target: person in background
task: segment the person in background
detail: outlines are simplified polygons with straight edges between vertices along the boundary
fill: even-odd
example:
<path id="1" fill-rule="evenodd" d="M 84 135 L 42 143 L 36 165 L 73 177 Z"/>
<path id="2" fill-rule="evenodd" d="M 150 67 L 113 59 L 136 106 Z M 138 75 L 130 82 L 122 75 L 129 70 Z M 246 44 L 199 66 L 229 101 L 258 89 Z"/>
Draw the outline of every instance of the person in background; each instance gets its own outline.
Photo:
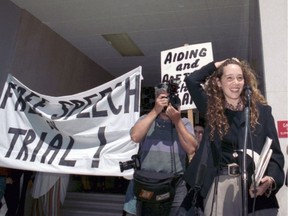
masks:
<path id="1" fill-rule="evenodd" d="M 247 143 L 247 149 L 251 149 L 259 155 L 267 137 L 272 138 L 272 143 L 271 147 L 273 152 L 266 171 L 258 187 L 252 184 L 252 176 L 255 165 L 252 158 L 247 156 L 248 190 L 247 192 L 248 200 L 248 211 L 251 216 L 253 212 L 257 216 L 276 216 L 279 208 L 276 196 L 275 195 L 282 186 L 284 182 L 284 157 L 280 147 L 275 124 L 271 108 L 258 88 L 255 73 L 246 61 L 239 61 L 236 57 L 222 61 L 209 63 L 200 69 L 195 71 L 185 78 L 186 85 L 191 96 L 199 112 L 206 113 L 206 125 L 202 142 L 199 148 L 189 166 L 185 174 L 185 180 L 193 187 L 197 177 L 197 169 L 202 169 L 203 176 L 203 182 L 200 193 L 204 200 L 204 213 L 211 216 L 228 215 L 238 216 L 242 215 L 241 164 L 242 154 L 240 149 L 243 149 L 245 130 L 245 106 L 250 107 L 249 137 Z M 249 96 L 246 92 L 251 91 Z M 248 86 L 246 91 L 244 87 Z M 205 173 L 203 170 L 205 166 Z"/>
<path id="2" fill-rule="evenodd" d="M 7 177 L 9 173 L 9 169 L 8 168 L 0 167 L 0 210 L 2 206 L 2 200 L 4 196 L 6 188 L 6 177 Z"/>
<path id="3" fill-rule="evenodd" d="M 32 206 L 31 215 L 36 216 L 50 216 L 55 215 L 55 216 L 60 214 L 60 209 L 63 204 L 65 199 L 70 176 L 69 174 L 51 173 L 40 172 L 36 172 L 36 173 L 31 192 L 34 199 L 33 205 Z"/>
<path id="4" fill-rule="evenodd" d="M 195 136 L 199 144 L 200 144 L 204 133 L 204 126 L 200 124 L 195 124 L 194 126 L 194 130 Z"/>
<path id="5" fill-rule="evenodd" d="M 204 132 L 204 126 L 201 124 L 195 124 L 194 127 L 194 131 L 195 137 L 199 145 L 200 145 Z M 195 153 L 189 155 L 187 155 L 187 159 L 188 159 L 187 163 L 188 165 L 191 161 Z"/>
<path id="6" fill-rule="evenodd" d="M 90 180 L 90 176 L 86 175 L 82 175 L 81 177 L 82 189 L 84 192 L 91 192 L 92 190 L 92 186 Z"/>
<path id="7" fill-rule="evenodd" d="M 29 180 L 32 175 L 32 171 L 15 169 L 10 168 L 8 176 L 6 178 L 6 186 L 5 195 L 4 195 L 6 203 L 7 209 L 6 216 L 20 216 L 24 215 L 25 201 L 26 201 L 25 197 L 28 184 Z"/>
<path id="8" fill-rule="evenodd" d="M 161 83 L 155 87 L 155 105 L 149 113 L 141 116 L 140 118 L 131 129 L 130 134 L 132 140 L 140 145 L 140 149 L 139 153 L 141 165 L 141 169 L 151 171 L 171 173 L 171 171 L 176 173 L 183 174 L 186 167 L 186 154 L 193 154 L 198 147 L 198 143 L 194 136 L 194 131 L 191 122 L 186 118 L 181 118 L 180 107 L 173 107 L 169 100 L 168 83 Z M 170 215 L 175 215 L 187 192 L 186 183 L 181 177 L 176 188 L 176 194 L 173 201 L 171 209 L 163 207 L 164 212 L 159 212 L 161 207 L 157 206 L 151 207 L 146 206 L 146 203 L 143 203 L 137 200 L 137 216 L 156 215 Z M 172 162 L 170 148 L 174 148 L 174 153 L 176 165 L 175 170 L 171 170 Z"/>
<path id="9" fill-rule="evenodd" d="M 136 198 L 134 194 L 134 181 L 132 178 L 129 182 L 126 192 L 125 197 L 125 199 L 123 211 L 123 216 L 136 216 L 136 202 L 137 202 Z"/>

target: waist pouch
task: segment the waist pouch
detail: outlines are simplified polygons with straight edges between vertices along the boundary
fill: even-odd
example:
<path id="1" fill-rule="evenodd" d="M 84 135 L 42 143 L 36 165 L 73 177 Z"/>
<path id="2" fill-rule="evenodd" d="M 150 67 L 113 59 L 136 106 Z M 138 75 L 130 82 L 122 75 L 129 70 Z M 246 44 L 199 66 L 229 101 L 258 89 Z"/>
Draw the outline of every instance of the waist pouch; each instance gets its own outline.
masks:
<path id="1" fill-rule="evenodd" d="M 166 202 L 172 202 L 174 198 L 176 189 L 176 185 L 179 179 L 180 179 L 179 175 L 175 175 L 174 173 L 165 173 L 149 171 L 139 170 L 135 170 L 134 175 L 134 193 L 138 200 L 145 202 L 157 203 Z"/>

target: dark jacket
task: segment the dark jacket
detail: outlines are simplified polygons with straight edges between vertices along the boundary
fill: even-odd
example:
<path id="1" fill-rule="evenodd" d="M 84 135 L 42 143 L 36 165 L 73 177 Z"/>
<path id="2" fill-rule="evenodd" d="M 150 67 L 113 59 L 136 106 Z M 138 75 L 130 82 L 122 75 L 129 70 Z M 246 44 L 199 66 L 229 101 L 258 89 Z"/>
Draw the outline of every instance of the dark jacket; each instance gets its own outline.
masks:
<path id="1" fill-rule="evenodd" d="M 255 129 L 251 131 L 252 142 L 248 138 L 247 145 L 247 149 L 252 149 L 259 154 L 261 151 L 267 136 L 271 138 L 273 141 L 271 146 L 273 153 L 266 172 L 265 175 L 273 177 L 276 183 L 276 188 L 272 193 L 272 194 L 268 199 L 265 195 L 257 197 L 255 210 L 269 208 L 279 208 L 275 195 L 282 186 L 284 182 L 284 173 L 283 169 L 284 165 L 284 157 L 280 147 L 274 119 L 271 112 L 271 107 L 267 105 L 258 104 L 259 116 L 258 123 Z M 210 142 L 209 137 L 209 127 L 206 127 L 202 141 L 199 148 L 184 175 L 185 180 L 192 188 L 199 179 L 201 179 L 201 189 L 200 193 L 203 198 L 205 198 L 211 186 L 219 168 L 219 159 L 221 156 L 221 139 L 216 135 L 213 142 Z M 207 107 L 207 96 L 200 84 L 204 83 L 206 78 L 216 70 L 214 63 L 213 61 L 200 69 L 190 74 L 185 80 L 189 92 L 199 112 L 206 113 Z M 243 149 L 245 129 L 245 112 L 239 120 L 237 118 L 230 126 L 231 130 L 237 130 L 239 148 Z M 248 194 L 248 212 L 252 211 L 253 198 L 252 200 Z M 249 177 L 248 182 L 248 188 L 250 187 L 252 170 L 248 170 Z M 247 162 L 247 166 L 251 167 Z M 242 163 L 240 160 L 240 166 Z"/>

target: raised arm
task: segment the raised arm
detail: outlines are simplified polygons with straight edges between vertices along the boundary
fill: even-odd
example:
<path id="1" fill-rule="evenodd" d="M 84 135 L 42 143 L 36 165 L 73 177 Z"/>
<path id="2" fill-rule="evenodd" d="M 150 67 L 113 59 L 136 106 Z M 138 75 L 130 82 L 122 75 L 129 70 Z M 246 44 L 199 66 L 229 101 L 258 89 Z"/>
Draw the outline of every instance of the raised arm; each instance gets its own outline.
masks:
<path id="1" fill-rule="evenodd" d="M 198 143 L 194 135 L 192 135 L 192 125 L 191 123 L 187 121 L 185 124 L 181 118 L 181 116 L 180 111 L 176 110 L 173 106 L 169 105 L 166 110 L 166 113 L 172 121 L 175 126 L 179 139 L 180 142 L 183 148 L 186 152 L 186 153 L 190 155 L 194 153 L 198 148 Z M 187 127 L 191 127 L 191 131 L 188 131 Z"/>
<path id="2" fill-rule="evenodd" d="M 193 72 L 187 77 L 185 79 L 186 86 L 191 97 L 197 108 L 201 113 L 205 113 L 207 108 L 207 97 L 205 92 L 202 86 L 205 82 L 207 77 L 211 75 L 216 69 L 214 62 L 212 62 L 208 64 L 197 70 Z"/>
<path id="3" fill-rule="evenodd" d="M 135 124 L 132 128 L 130 132 L 131 139 L 135 142 L 141 142 L 146 135 L 150 128 L 152 124 L 156 118 L 168 104 L 167 94 L 160 94 L 156 99 L 155 104 L 153 108 L 148 114 L 138 121 Z"/>

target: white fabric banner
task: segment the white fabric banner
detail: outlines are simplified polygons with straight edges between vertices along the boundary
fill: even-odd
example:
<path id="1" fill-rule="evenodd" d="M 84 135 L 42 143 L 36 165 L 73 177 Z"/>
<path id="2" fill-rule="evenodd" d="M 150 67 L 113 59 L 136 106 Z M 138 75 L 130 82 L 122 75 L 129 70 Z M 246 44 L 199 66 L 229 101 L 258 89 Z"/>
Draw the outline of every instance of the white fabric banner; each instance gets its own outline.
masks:
<path id="1" fill-rule="evenodd" d="M 132 155 L 137 153 L 139 145 L 131 141 L 129 133 L 130 129 L 140 116 L 140 99 L 142 72 L 141 66 L 121 76 L 100 86 L 84 92 L 73 95 L 57 97 L 43 95 L 29 89 L 9 74 L 0 99 L 0 117 L 1 121 L 0 128 L 0 166 L 26 170 L 56 173 L 79 174 L 113 176 L 131 176 L 133 169 L 128 170 L 121 173 L 119 163 L 130 160 Z"/>

